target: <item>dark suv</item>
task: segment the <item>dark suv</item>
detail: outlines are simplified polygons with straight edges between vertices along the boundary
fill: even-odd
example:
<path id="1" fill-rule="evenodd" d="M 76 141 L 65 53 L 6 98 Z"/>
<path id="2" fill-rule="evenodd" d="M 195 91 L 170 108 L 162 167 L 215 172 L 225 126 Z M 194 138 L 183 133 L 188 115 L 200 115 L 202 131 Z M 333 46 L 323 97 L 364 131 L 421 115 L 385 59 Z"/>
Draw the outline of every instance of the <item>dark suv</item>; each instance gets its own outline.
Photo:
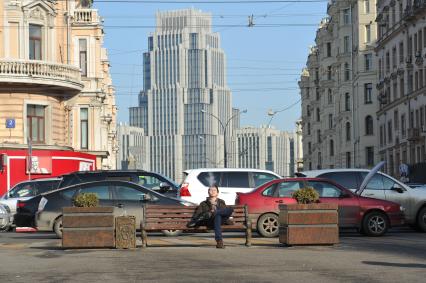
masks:
<path id="1" fill-rule="evenodd" d="M 160 174 L 141 170 L 107 170 L 103 171 L 99 170 L 100 171 L 83 171 L 75 172 L 62 176 L 62 180 L 59 185 L 59 188 L 62 188 L 77 184 L 90 182 L 94 181 L 115 180 L 127 181 L 130 182 L 135 183 L 169 197 L 177 197 L 177 192 L 178 186 L 175 182 Z"/>

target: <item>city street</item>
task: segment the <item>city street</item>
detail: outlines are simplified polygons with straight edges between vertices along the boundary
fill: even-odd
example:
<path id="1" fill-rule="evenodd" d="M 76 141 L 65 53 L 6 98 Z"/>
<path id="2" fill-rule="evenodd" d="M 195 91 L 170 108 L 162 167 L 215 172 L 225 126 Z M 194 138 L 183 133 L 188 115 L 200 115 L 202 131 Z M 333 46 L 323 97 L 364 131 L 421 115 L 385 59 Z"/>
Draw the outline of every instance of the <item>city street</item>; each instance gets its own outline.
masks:
<path id="1" fill-rule="evenodd" d="M 161 235 L 152 235 L 148 238 L 150 247 L 144 249 L 138 248 L 134 250 L 62 250 L 58 239 L 51 233 L 22 234 L 12 233 L 0 233 L 0 275 L 3 282 L 74 282 L 78 281 L 95 282 L 168 282 L 172 281 L 191 282 L 233 282 L 237 281 L 254 282 L 336 282 L 340 281 L 353 282 L 416 282 L 423 281 L 426 267 L 426 238 L 424 234 L 405 228 L 391 231 L 386 237 L 372 238 L 362 236 L 355 232 L 347 231 L 341 233 L 341 243 L 333 247 L 323 246 L 285 247 L 279 244 L 277 238 L 269 239 L 255 237 L 251 248 L 245 247 L 243 237 L 237 233 L 227 233 L 225 240 L 227 246 L 225 250 L 219 250 L 215 248 L 212 234 L 188 234 L 175 238 L 168 238 Z"/>

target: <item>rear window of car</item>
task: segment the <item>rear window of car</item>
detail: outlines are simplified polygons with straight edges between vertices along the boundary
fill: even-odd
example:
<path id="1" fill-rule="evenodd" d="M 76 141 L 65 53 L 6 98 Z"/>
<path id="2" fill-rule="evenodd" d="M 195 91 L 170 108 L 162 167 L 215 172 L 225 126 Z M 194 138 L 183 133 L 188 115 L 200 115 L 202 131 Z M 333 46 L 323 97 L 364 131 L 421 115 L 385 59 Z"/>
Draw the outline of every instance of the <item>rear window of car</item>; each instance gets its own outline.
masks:
<path id="1" fill-rule="evenodd" d="M 44 181 L 39 183 L 38 188 L 38 194 L 39 194 L 51 191 L 57 189 L 60 182 L 60 180 L 54 180 L 50 181 Z"/>
<path id="2" fill-rule="evenodd" d="M 248 172 L 224 172 L 223 178 L 220 186 L 222 187 L 241 188 L 250 188 L 249 181 Z"/>
<path id="3" fill-rule="evenodd" d="M 255 188 L 256 187 L 258 187 L 270 181 L 277 179 L 278 178 L 274 175 L 268 173 L 254 172 L 252 174 Z"/>
<path id="4" fill-rule="evenodd" d="M 355 190 L 359 188 L 358 179 L 359 173 L 357 172 L 331 172 L 329 173 L 325 173 L 318 176 L 318 177 L 332 180 L 337 183 L 346 188 L 351 190 Z"/>
<path id="5" fill-rule="evenodd" d="M 203 185 L 208 187 L 212 185 L 216 185 L 221 186 L 221 176 L 222 176 L 221 172 L 203 172 L 199 174 L 197 178 Z"/>

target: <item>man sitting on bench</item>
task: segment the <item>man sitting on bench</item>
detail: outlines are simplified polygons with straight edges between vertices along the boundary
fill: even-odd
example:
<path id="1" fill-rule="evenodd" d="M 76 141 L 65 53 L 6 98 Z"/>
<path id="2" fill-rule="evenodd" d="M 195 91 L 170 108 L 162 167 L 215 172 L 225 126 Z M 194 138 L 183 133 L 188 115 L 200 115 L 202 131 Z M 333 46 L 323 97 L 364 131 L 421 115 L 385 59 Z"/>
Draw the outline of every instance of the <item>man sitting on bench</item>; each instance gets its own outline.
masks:
<path id="1" fill-rule="evenodd" d="M 229 225 L 233 225 L 233 221 L 229 218 L 233 212 L 233 208 L 227 207 L 224 201 L 218 198 L 219 190 L 216 185 L 212 185 L 208 190 L 209 197 L 198 206 L 191 220 L 187 225 L 188 228 L 191 228 L 204 225 L 210 228 L 214 227 L 216 244 L 216 248 L 224 248 L 221 225 L 224 224 Z"/>

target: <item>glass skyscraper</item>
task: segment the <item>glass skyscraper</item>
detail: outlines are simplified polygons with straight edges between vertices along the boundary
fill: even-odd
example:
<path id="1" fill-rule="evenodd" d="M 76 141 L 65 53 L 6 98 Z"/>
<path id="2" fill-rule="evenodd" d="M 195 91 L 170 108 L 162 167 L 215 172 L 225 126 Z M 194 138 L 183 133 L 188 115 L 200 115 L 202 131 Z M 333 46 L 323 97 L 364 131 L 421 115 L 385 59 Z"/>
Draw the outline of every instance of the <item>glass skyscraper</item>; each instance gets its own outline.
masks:
<path id="1" fill-rule="evenodd" d="M 218 33 L 212 32 L 212 22 L 211 15 L 194 9 L 158 12 L 156 19 L 157 23 L 155 32 L 148 37 L 148 50 L 144 55 L 144 88 L 139 97 L 139 106 L 130 108 L 130 124 L 134 126 L 143 127 L 149 140 L 150 170 L 164 174 L 178 181 L 182 179 L 182 172 L 187 169 L 206 167 L 222 167 L 224 162 L 224 139 L 221 125 L 212 115 L 216 116 L 225 124 L 232 115 L 232 97 L 226 81 L 226 57 L 224 52 L 220 47 L 220 38 Z M 231 139 L 236 123 L 229 123 L 226 134 L 228 138 L 228 164 L 233 164 Z"/>

